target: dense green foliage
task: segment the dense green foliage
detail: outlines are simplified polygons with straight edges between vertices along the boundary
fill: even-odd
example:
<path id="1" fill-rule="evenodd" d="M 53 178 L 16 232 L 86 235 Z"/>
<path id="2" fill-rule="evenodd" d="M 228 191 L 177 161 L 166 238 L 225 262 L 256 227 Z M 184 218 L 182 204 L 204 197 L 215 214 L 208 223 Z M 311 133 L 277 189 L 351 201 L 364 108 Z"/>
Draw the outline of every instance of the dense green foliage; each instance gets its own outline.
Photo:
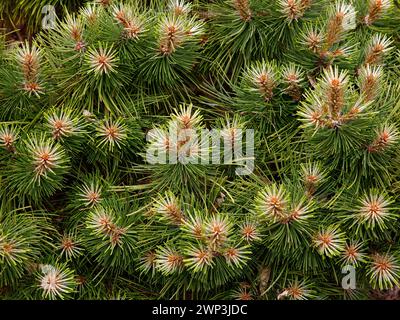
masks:
<path id="1" fill-rule="evenodd" d="M 2 1 L 1 15 L 12 21 L 31 13 L 28 22 L 30 32 L 37 32 L 31 41 L 11 42 L 5 34 L 0 47 L 0 298 L 9 299 L 366 299 L 376 290 L 390 290 L 400 285 L 400 198 L 398 194 L 400 186 L 400 5 L 394 0 L 291 0 L 143 1 L 137 0 L 60 1 L 17 1 Z M 237 174 L 244 162 L 234 160 L 223 164 L 192 163 L 215 152 L 218 144 L 171 140 L 167 131 L 186 132 L 218 129 L 225 141 L 243 142 L 238 130 L 254 129 L 254 142 L 246 140 L 245 146 L 254 151 L 254 170 L 248 175 Z M 163 164 L 148 161 L 147 154 L 157 151 L 166 156 L 173 146 L 194 161 Z M 54 29 L 40 30 L 43 3 L 58 5 L 59 18 Z M 355 267 L 357 288 L 342 288 L 342 267 Z"/>

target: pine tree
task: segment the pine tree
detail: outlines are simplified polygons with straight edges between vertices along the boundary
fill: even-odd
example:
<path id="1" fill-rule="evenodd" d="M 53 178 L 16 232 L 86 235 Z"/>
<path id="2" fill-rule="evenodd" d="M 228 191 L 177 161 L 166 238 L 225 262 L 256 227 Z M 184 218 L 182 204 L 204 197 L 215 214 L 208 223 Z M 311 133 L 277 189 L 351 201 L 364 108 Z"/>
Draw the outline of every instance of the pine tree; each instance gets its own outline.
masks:
<path id="1" fill-rule="evenodd" d="M 400 287 L 399 224 L 400 148 L 400 6 L 397 0 L 217 0 L 171 0 L 17 1 L 15 13 L 11 14 L 11 1 L 2 1 L 0 10 L 6 29 L 0 40 L 0 296 L 4 299 L 229 299 L 250 300 L 367 299 Z M 43 4 L 55 5 L 59 16 L 53 29 L 40 30 Z M 357 288 L 342 288 L 343 269 L 355 267 Z M 8 33 L 23 23 L 28 34 L 18 31 L 19 41 Z M 237 158 L 228 156 L 240 144 L 244 152 Z M 254 161 L 254 167 L 246 175 L 237 174 L 249 168 L 244 160 Z M 254 141 L 244 139 L 246 130 L 254 130 Z"/>

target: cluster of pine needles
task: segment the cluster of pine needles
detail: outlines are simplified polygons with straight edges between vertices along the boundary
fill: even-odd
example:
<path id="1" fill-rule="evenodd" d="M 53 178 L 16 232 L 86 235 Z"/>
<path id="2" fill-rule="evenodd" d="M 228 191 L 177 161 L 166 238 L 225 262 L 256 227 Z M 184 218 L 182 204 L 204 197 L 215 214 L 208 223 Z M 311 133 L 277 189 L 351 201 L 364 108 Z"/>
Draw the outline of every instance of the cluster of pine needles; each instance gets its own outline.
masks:
<path id="1" fill-rule="evenodd" d="M 0 299 L 238 299 L 243 300 L 366 299 L 391 293 L 400 285 L 400 3 L 395 0 L 146 0 L 45 1 L 3 0 L 0 4 L 3 32 L 0 37 Z M 233 158 L 207 163 L 201 160 L 225 149 L 241 144 L 246 160 Z M 149 154 L 169 155 L 172 149 L 184 153 L 191 161 L 149 162 Z M 206 130 L 218 130 L 221 140 L 210 144 L 191 138 Z M 57 17 L 52 28 L 43 28 L 43 6 L 53 6 Z M 167 135 L 172 130 L 188 135 L 178 142 Z M 253 132 L 252 139 L 246 139 L 243 132 Z"/>

